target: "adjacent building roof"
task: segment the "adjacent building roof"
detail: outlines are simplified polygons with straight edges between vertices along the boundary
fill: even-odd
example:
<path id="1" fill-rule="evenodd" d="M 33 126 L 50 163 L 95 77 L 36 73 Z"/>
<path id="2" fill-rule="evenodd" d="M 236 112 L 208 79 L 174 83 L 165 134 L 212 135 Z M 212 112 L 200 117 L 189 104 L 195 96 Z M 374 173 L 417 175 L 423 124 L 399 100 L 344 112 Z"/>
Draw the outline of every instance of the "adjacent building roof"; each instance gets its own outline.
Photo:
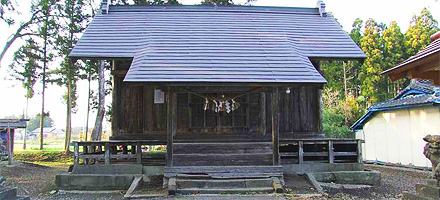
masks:
<path id="1" fill-rule="evenodd" d="M 0 119 L 0 128 L 3 129 L 12 128 L 10 129 L 22 128 L 26 128 L 26 121 L 28 121 L 29 120 L 21 119 Z"/>
<path id="2" fill-rule="evenodd" d="M 342 29 L 332 16 L 323 13 L 323 7 L 317 8 L 296 8 L 241 6 L 110 6 L 100 15 L 95 17 L 69 56 L 73 58 L 100 59 L 134 58 L 132 64 L 126 76 L 124 81 L 137 82 L 289 82 L 325 83 L 326 81 L 312 65 L 309 59 L 362 59 L 366 56 Z"/>
<path id="3" fill-rule="evenodd" d="M 438 32 L 430 37 L 432 42 L 425 48 L 413 56 L 412 56 L 403 62 L 394 67 L 383 72 L 381 74 L 389 76 L 392 81 L 398 80 L 406 75 L 411 79 L 425 79 L 432 80 L 434 85 L 440 86 L 440 32 Z"/>
<path id="4" fill-rule="evenodd" d="M 54 127 L 44 127 L 43 129 L 43 133 L 49 133 L 58 134 L 62 134 L 65 133 L 61 130 L 57 129 Z M 40 133 L 40 128 L 36 128 L 36 129 L 31 132 L 33 133 Z"/>
<path id="5" fill-rule="evenodd" d="M 415 107 L 420 106 L 440 106 L 440 87 L 435 87 L 431 85 L 429 81 L 420 81 L 414 80 L 394 98 L 390 100 L 382 102 L 377 103 L 370 107 L 366 113 L 357 121 L 350 127 L 353 131 L 354 130 L 362 129 L 365 123 L 367 123 L 377 112 L 389 110 L 402 109 Z"/>

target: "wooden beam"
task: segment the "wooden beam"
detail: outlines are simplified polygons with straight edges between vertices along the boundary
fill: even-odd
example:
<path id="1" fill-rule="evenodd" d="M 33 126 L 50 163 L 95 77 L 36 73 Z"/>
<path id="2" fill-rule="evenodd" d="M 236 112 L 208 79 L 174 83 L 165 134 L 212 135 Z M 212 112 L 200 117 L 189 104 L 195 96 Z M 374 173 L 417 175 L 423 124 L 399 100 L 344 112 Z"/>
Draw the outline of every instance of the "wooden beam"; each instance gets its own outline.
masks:
<path id="1" fill-rule="evenodd" d="M 406 73 L 407 72 L 402 72 L 398 73 L 391 73 L 389 76 L 389 77 L 391 81 L 395 81 L 400 79 L 404 77 Z"/>
<path id="2" fill-rule="evenodd" d="M 272 96 L 272 100 L 271 104 L 272 110 L 272 136 L 273 156 L 273 165 L 278 165 L 280 164 L 279 153 L 279 133 L 280 121 L 279 98 L 279 90 L 278 86 L 273 88 Z"/>
<path id="3" fill-rule="evenodd" d="M 129 70 L 112 70 L 111 73 L 113 75 L 126 75 L 128 71 Z"/>
<path id="4" fill-rule="evenodd" d="M 416 67 L 416 70 L 422 72 L 434 70 L 440 70 L 440 57 L 439 59 L 426 63 Z"/>
<path id="5" fill-rule="evenodd" d="M 422 72 L 415 70 L 412 70 L 408 71 L 408 78 L 413 79 L 425 79 L 434 80 L 438 80 L 440 76 L 440 71 L 428 71 Z"/>
<path id="6" fill-rule="evenodd" d="M 177 127 L 177 95 L 176 91 L 169 88 L 168 87 L 167 98 L 168 101 L 167 106 L 167 152 L 166 161 L 167 167 L 172 167 L 173 165 L 173 146 L 174 136 L 176 135 Z"/>
<path id="7" fill-rule="evenodd" d="M 402 65 L 392 70 L 388 70 L 380 74 L 383 75 L 387 75 L 392 74 L 390 73 L 397 74 L 404 73 L 404 72 L 415 68 L 424 64 L 429 63 L 433 61 L 438 60 L 439 53 L 436 53 L 422 57 L 420 57 L 413 61 Z"/>

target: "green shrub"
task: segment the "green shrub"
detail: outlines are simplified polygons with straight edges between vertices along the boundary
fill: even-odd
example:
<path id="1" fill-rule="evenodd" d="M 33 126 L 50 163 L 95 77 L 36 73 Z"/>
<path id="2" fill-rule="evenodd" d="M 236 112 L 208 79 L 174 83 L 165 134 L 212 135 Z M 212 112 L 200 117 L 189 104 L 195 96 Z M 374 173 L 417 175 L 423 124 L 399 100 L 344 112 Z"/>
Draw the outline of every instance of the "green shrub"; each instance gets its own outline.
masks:
<path id="1" fill-rule="evenodd" d="M 325 89 L 323 96 L 324 101 L 323 112 L 323 131 L 327 137 L 332 138 L 354 138 L 354 134 L 352 134 L 349 128 L 352 124 L 364 114 L 364 109 L 362 105 L 363 98 L 356 98 L 350 95 L 343 99 L 340 98 L 338 93 L 329 89 Z"/>

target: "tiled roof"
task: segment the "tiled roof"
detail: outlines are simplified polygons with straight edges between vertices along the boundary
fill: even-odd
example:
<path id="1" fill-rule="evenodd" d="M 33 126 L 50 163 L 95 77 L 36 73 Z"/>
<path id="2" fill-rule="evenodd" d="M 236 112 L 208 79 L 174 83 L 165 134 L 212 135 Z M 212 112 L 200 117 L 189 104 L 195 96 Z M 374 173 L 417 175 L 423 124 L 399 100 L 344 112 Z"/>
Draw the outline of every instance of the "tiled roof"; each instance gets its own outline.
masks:
<path id="1" fill-rule="evenodd" d="M 424 58 L 432 55 L 439 54 L 440 56 L 440 39 L 438 39 L 431 42 L 431 43 L 422 50 L 416 54 L 412 56 L 403 62 L 394 67 L 383 72 L 380 74 L 387 74 L 391 73 L 395 70 L 402 68 L 411 63 L 417 62 L 418 61 Z"/>
<path id="2" fill-rule="evenodd" d="M 293 8 L 242 6 L 110 6 L 108 14 L 98 15 L 91 23 L 78 43 L 69 56 L 73 58 L 94 58 L 98 59 L 133 58 L 133 62 L 126 76 L 125 81 L 139 82 L 295 82 L 326 83 L 325 79 L 315 69 L 309 59 L 318 58 L 362 59 L 366 56 L 342 29 L 332 16 L 321 16 L 318 8 Z"/>
<path id="3" fill-rule="evenodd" d="M 350 128 L 355 130 L 358 129 L 362 129 L 363 125 L 372 117 L 373 117 L 376 112 L 397 109 L 411 108 L 411 107 L 431 105 L 440 105 L 440 88 L 430 85 L 429 81 L 414 80 L 393 99 L 377 103 L 372 106 L 368 109 L 367 113 L 363 115 L 360 119 L 353 124 Z"/>

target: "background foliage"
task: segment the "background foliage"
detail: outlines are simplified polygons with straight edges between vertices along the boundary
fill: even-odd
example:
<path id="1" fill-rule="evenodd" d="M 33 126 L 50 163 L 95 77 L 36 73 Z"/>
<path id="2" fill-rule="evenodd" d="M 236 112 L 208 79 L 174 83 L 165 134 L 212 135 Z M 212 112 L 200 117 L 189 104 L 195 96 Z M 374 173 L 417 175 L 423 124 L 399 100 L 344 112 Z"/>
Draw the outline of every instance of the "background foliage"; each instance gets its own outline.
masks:
<path id="1" fill-rule="evenodd" d="M 387 24 L 377 22 L 373 19 L 363 20 L 358 18 L 353 22 L 352 29 L 349 34 L 355 43 L 363 50 L 367 57 L 363 62 L 351 61 L 341 62 L 343 61 L 326 61 L 321 63 L 321 67 L 324 75 L 328 82 L 325 86 L 323 94 L 324 101 L 323 112 L 323 131 L 330 137 L 355 137 L 350 132 L 349 127 L 366 112 L 367 108 L 375 103 L 389 99 L 393 97 L 410 82 L 406 79 L 401 80 L 391 83 L 388 78 L 379 74 L 380 72 L 393 67 L 415 54 L 427 46 L 430 42 L 430 36 L 439 30 L 438 23 L 432 16 L 430 11 L 424 8 L 419 15 L 414 15 L 410 20 L 410 26 L 405 33 L 401 33 L 401 29 L 395 21 Z"/>

